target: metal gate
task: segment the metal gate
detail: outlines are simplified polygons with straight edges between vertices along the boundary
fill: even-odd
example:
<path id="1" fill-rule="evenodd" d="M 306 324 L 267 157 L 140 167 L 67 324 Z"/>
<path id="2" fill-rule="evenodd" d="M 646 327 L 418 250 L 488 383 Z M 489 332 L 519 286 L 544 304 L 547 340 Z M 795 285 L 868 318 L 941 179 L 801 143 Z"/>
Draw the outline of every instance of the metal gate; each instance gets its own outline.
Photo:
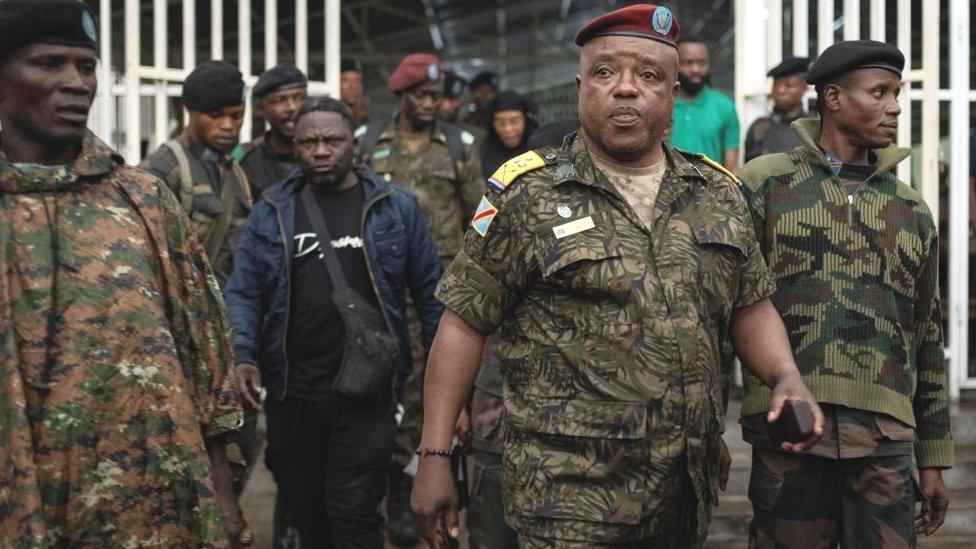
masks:
<path id="1" fill-rule="evenodd" d="M 247 114 L 241 136 L 251 136 L 251 99 L 249 91 L 258 78 L 252 69 L 253 35 L 263 36 L 264 65 L 269 68 L 278 62 L 279 31 L 282 27 L 277 0 L 263 0 L 263 12 L 253 13 L 251 0 L 210 0 L 210 21 L 198 21 L 197 0 L 99 0 L 96 5 L 100 42 L 99 90 L 88 125 L 97 135 L 122 153 L 128 163 L 135 164 L 141 160 L 143 139 L 147 142 L 150 151 L 167 139 L 171 130 L 170 98 L 180 96 L 183 79 L 197 64 L 197 25 L 209 24 L 210 59 L 224 59 L 224 36 L 237 35 L 237 64 L 245 79 Z M 338 96 L 340 23 L 339 0 L 320 0 L 312 8 L 324 17 L 323 79 L 309 82 L 309 93 Z M 309 0 L 294 0 L 293 4 L 294 24 L 294 64 L 307 74 L 309 70 Z M 170 33 L 174 36 L 182 33 L 182 66 L 172 66 L 170 59 Z M 119 71 L 113 70 L 113 45 L 124 43 L 124 67 Z M 171 25 L 168 20 L 171 6 L 181 5 L 181 26 Z M 152 41 L 152 64 L 142 64 L 144 38 Z M 226 6 L 237 12 L 236 23 L 225 25 Z M 151 18 L 152 33 L 146 38 L 141 33 L 145 18 Z M 113 15 L 121 13 L 122 25 L 113 25 Z"/>
<path id="2" fill-rule="evenodd" d="M 921 102 L 920 154 L 912 156 L 912 162 L 920 166 L 920 176 L 913 182 L 911 162 L 903 162 L 898 169 L 899 178 L 919 189 L 938 222 L 940 142 L 940 104 L 948 103 L 949 179 L 948 214 L 948 289 L 945 309 L 948 313 L 947 353 L 953 397 L 958 396 L 960 388 L 976 388 L 976 373 L 971 373 L 968 366 L 969 263 L 969 212 L 968 150 L 971 104 L 976 102 L 976 91 L 970 90 L 970 0 L 947 0 L 948 11 L 949 89 L 939 89 L 941 36 L 940 21 L 946 14 L 940 10 L 940 0 L 921 0 L 921 13 L 913 13 L 912 0 L 869 0 L 863 11 L 861 0 L 735 0 L 736 78 L 736 104 L 744 127 L 766 112 L 770 84 L 764 73 L 787 53 L 799 56 L 816 55 L 832 44 L 838 34 L 845 40 L 869 38 L 894 44 L 904 53 L 908 62 L 904 76 L 898 144 L 907 148 L 920 143 L 913 141 L 912 101 Z M 890 6 L 896 17 L 895 36 L 889 35 L 886 18 Z M 920 66 L 912 65 L 913 51 L 921 46 Z M 815 43 L 809 37 L 811 20 L 817 21 Z M 784 49 L 784 29 L 789 30 L 790 42 Z M 867 32 L 863 31 L 862 14 L 867 11 Z M 920 45 L 912 36 L 921 36 Z"/>

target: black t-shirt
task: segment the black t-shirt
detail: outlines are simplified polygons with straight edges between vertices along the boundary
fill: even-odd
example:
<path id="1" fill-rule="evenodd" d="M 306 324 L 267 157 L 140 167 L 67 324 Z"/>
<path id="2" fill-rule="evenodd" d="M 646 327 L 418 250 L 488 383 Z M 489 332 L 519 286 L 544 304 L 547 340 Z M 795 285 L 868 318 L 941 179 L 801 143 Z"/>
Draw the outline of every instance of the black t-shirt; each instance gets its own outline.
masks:
<path id="1" fill-rule="evenodd" d="M 331 299 L 332 285 L 325 262 L 322 258 L 318 240 L 300 198 L 296 201 L 294 254 L 292 261 L 291 299 L 288 324 L 287 345 L 289 368 L 288 391 L 291 396 L 314 400 L 326 398 L 331 391 L 342 358 L 343 324 Z M 349 286 L 378 307 L 378 303 L 367 266 L 361 231 L 361 226 L 364 198 L 362 186 L 358 185 L 348 190 L 337 192 L 316 190 L 315 196 L 331 235 L 332 242 Z"/>

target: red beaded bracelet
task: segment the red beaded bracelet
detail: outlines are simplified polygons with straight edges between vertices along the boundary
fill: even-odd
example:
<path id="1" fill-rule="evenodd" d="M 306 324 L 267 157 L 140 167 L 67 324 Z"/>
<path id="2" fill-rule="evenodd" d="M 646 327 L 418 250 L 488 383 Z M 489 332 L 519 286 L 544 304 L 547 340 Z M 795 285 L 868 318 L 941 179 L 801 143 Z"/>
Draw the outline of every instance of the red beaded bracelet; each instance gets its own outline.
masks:
<path id="1" fill-rule="evenodd" d="M 452 449 L 453 450 L 438 450 L 426 448 L 422 448 L 415 451 L 416 455 L 423 457 L 429 457 L 433 456 L 445 458 L 449 459 L 454 457 L 456 451 Z"/>

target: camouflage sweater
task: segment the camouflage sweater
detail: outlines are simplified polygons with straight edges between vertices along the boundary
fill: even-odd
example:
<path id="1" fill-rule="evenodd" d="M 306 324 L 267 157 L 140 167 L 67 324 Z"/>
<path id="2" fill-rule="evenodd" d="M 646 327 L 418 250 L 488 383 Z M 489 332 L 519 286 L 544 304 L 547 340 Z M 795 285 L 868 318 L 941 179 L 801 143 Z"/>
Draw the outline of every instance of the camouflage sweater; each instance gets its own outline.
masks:
<path id="1" fill-rule="evenodd" d="M 187 220 L 172 194 L 158 178 L 128 165 L 90 133 L 72 165 L 48 166 L 14 164 L 0 156 L 0 368 L 0 547 L 226 547 L 226 531 L 212 484 L 205 437 L 221 435 L 238 427 L 242 417 L 229 369 L 232 360 L 222 299 L 199 244 L 189 233 Z"/>
<path id="2" fill-rule="evenodd" d="M 947 366 L 944 359 L 938 286 L 938 236 L 931 214 L 920 194 L 894 177 L 893 169 L 909 152 L 892 147 L 876 151 L 877 171 L 851 196 L 829 166 L 816 142 L 820 122 L 803 118 L 792 125 L 804 144 L 790 152 L 758 157 L 745 166 L 742 176 L 750 190 L 749 197 L 758 238 L 778 285 L 773 300 L 786 325 L 797 363 L 806 383 L 819 401 L 887 414 L 917 429 L 916 455 L 919 467 L 944 467 L 952 465 Z M 743 415 L 766 410 L 771 393 L 755 378 L 747 375 Z"/>

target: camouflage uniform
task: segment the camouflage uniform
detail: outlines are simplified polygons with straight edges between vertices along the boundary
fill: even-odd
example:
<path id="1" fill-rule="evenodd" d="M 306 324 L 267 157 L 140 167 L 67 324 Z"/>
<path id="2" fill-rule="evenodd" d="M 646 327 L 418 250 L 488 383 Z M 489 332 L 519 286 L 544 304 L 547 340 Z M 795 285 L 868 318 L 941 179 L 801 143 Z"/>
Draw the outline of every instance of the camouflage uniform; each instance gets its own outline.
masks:
<path id="1" fill-rule="evenodd" d="M 908 155 L 895 147 L 873 152 L 878 168 L 850 193 L 816 144 L 820 122 L 803 118 L 792 125 L 803 144 L 791 152 L 764 156 L 748 163 L 743 172 L 759 240 L 778 284 L 772 300 L 782 315 L 803 380 L 827 412 L 827 434 L 806 456 L 780 454 L 761 434 L 766 429 L 760 413 L 768 404 L 769 392 L 754 376 L 746 375 L 743 426 L 747 441 L 754 443 L 754 466 L 749 492 L 756 511 L 751 537 L 755 546 L 792 546 L 839 539 L 851 546 L 912 546 L 915 540 L 913 511 L 917 494 L 911 466 L 913 450 L 919 467 L 951 467 L 952 443 L 949 421 L 947 372 L 943 357 L 938 289 L 938 241 L 934 224 L 921 195 L 895 178 L 893 167 Z"/>
<path id="2" fill-rule="evenodd" d="M 450 262 L 459 251 L 467 221 L 473 213 L 485 189 L 477 148 L 472 137 L 466 142 L 465 159 L 455 165 L 438 122 L 432 127 L 430 140 L 414 152 L 410 152 L 402 139 L 397 135 L 395 118 L 383 129 L 371 154 L 363 160 L 383 177 L 409 190 L 415 195 L 428 222 L 437 252 L 445 264 Z M 413 451 L 419 443 L 422 424 L 423 374 L 428 350 L 424 349 L 420 326 L 414 307 L 410 305 L 408 311 L 413 361 L 412 375 L 406 381 L 404 392 L 403 419 L 398 433 L 396 459 L 404 467 L 412 457 Z"/>
<path id="3" fill-rule="evenodd" d="M 232 360 L 222 299 L 198 241 L 189 233 L 185 216 L 171 192 L 154 176 L 131 167 L 90 133 L 73 164 L 56 166 L 14 164 L 0 157 L 0 278 L 4 335 L 0 365 L 0 536 L 2 547 L 226 547 L 227 533 L 213 488 L 205 439 L 238 429 L 242 417 L 229 370 Z"/>
<path id="4" fill-rule="evenodd" d="M 727 337 L 731 312 L 767 298 L 774 290 L 754 236 L 747 207 L 736 182 L 697 155 L 684 155 L 664 145 L 667 164 L 649 232 L 607 178 L 596 169 L 578 133 L 559 150 L 541 149 L 504 163 L 494 177 L 507 191 L 490 190 L 479 207 L 463 249 L 440 282 L 437 295 L 446 306 L 484 334 L 500 330 L 501 367 L 505 382 L 504 486 L 507 520 L 519 532 L 520 542 L 631 543 L 663 536 L 680 539 L 683 548 L 702 544 L 716 495 L 719 432 L 722 422 L 722 389 L 727 377 L 720 364 L 720 341 Z"/>
<path id="5" fill-rule="evenodd" d="M 239 163 L 247 177 L 250 184 L 254 203 L 259 200 L 262 192 L 272 185 L 284 179 L 291 171 L 297 167 L 297 161 L 293 153 L 280 154 L 274 151 L 267 143 L 269 132 L 255 140 L 242 146 L 242 156 Z"/>
<path id="6" fill-rule="evenodd" d="M 191 138 L 188 129 L 176 138 L 186 151 L 194 184 L 191 197 L 186 196 L 181 184 L 180 166 L 174 154 L 168 147 L 162 146 L 144 159 L 140 166 L 160 176 L 168 185 L 186 211 L 191 227 L 201 242 L 205 242 L 222 209 L 220 195 L 226 171 L 234 169 L 234 161 L 230 155 L 219 155 Z M 233 254 L 243 229 L 252 204 L 249 182 L 238 179 L 235 191 L 234 209 L 230 227 L 215 256 L 210 258 L 214 272 L 221 287 L 225 285 L 233 267 Z M 190 207 L 184 207 L 189 201 Z"/>

